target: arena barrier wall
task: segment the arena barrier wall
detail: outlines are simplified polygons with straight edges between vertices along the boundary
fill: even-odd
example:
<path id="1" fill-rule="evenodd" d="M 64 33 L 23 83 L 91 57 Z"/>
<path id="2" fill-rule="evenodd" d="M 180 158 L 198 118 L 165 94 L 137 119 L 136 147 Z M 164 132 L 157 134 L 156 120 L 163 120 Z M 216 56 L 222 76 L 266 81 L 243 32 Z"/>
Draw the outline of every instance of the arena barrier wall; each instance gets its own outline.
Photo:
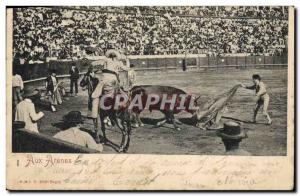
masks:
<path id="1" fill-rule="evenodd" d="M 53 61 L 53 60 L 46 63 L 32 64 L 14 65 L 14 69 L 16 69 L 21 75 L 24 81 L 29 80 L 31 80 L 41 78 L 45 78 L 47 77 L 49 73 L 49 69 L 56 69 L 57 76 L 58 75 L 68 75 L 71 65 L 74 63 L 78 66 L 79 70 L 85 72 L 90 64 L 92 62 L 88 60 L 65 61 L 59 61 L 57 60 Z"/>
<path id="2" fill-rule="evenodd" d="M 243 56 L 239 55 L 235 56 L 211 57 L 208 57 L 204 55 L 153 55 L 151 56 L 128 56 L 130 63 L 134 65 L 134 69 L 139 72 L 142 71 L 149 71 L 154 70 L 163 71 L 167 71 L 176 69 L 181 70 L 197 69 L 206 68 L 246 67 L 253 66 L 257 67 L 264 66 L 287 66 L 287 56 Z M 86 60 L 66 61 L 68 60 L 52 60 L 47 63 L 37 64 L 27 64 L 19 65 L 15 64 L 14 67 L 21 75 L 24 81 L 28 81 L 44 80 L 49 72 L 49 68 L 55 68 L 57 71 L 57 75 L 61 77 L 68 77 L 70 68 L 72 63 L 76 63 L 81 73 L 82 74 L 86 72 L 90 64 L 93 60 L 84 59 Z M 99 57 L 99 58 L 103 59 L 103 57 Z"/>

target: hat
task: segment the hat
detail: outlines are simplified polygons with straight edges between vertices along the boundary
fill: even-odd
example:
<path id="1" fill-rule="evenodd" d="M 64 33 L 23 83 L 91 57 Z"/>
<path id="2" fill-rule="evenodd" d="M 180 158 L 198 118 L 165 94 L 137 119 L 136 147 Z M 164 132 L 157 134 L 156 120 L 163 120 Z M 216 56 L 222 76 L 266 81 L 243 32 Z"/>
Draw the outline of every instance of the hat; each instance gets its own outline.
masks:
<path id="1" fill-rule="evenodd" d="M 67 123 L 83 123 L 83 121 L 82 116 L 80 111 L 71 111 L 63 117 L 63 121 Z"/>
<path id="2" fill-rule="evenodd" d="M 224 123 L 224 128 L 217 131 L 217 135 L 223 139 L 231 139 L 236 140 L 246 138 L 247 136 L 243 129 L 241 129 L 241 127 L 239 123 L 233 122 L 232 121 Z"/>
<path id="3" fill-rule="evenodd" d="M 113 56 L 117 58 L 118 60 L 120 57 L 120 53 L 117 51 L 113 49 L 109 50 L 105 53 L 106 58 L 107 57 L 110 58 Z"/>

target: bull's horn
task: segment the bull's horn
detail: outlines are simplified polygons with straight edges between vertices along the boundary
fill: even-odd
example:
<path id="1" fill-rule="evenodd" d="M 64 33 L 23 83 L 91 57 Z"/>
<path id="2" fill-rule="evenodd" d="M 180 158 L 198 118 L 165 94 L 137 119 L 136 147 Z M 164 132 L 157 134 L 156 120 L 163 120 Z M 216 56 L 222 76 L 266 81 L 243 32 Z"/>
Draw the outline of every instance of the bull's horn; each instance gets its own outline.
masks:
<path id="1" fill-rule="evenodd" d="M 196 100 L 194 101 L 198 101 L 199 98 L 200 100 L 201 95 L 200 95 L 194 99 Z"/>

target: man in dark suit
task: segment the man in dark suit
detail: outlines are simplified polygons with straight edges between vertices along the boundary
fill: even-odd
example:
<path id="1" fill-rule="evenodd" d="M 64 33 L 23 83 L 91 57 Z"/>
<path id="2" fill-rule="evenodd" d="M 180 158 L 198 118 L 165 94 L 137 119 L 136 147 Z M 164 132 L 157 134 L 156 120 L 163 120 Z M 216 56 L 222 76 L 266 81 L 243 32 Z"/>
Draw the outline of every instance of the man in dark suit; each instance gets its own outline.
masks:
<path id="1" fill-rule="evenodd" d="M 60 93 L 58 90 L 59 83 L 57 78 L 56 75 L 56 70 L 54 69 L 50 69 L 50 74 L 46 79 L 46 87 L 47 93 L 50 97 L 51 109 L 54 113 L 56 110 L 55 105 L 63 103 L 62 102 L 62 101 Z"/>
<path id="2" fill-rule="evenodd" d="M 75 86 L 75 96 L 77 96 L 78 90 L 78 83 L 79 75 L 79 71 L 77 67 L 75 62 L 74 61 L 69 71 L 70 77 L 70 92 L 73 96 L 73 86 Z"/>

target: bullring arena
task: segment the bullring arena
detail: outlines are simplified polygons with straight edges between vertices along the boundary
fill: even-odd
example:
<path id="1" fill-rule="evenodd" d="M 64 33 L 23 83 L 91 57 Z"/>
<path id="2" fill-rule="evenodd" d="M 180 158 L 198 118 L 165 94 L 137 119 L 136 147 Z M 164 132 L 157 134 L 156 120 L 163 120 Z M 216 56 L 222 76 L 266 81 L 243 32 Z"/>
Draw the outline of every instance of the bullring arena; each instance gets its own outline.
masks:
<path id="1" fill-rule="evenodd" d="M 240 147 L 253 155 L 262 156 L 274 155 L 279 156 L 286 155 L 287 141 L 287 58 L 280 46 L 279 51 L 273 51 L 269 54 L 260 52 L 254 54 L 236 53 L 212 56 L 208 55 L 211 51 L 198 50 L 196 54 L 186 49 L 180 54 L 162 54 L 156 53 L 151 55 L 139 54 L 128 54 L 127 58 L 134 66 L 137 76 L 135 85 L 165 85 L 175 87 L 196 95 L 200 95 L 202 100 L 206 101 L 228 91 L 235 85 L 240 83 L 252 85 L 252 74 L 260 74 L 264 82 L 267 86 L 270 97 L 269 113 L 274 122 L 268 126 L 260 110 L 256 123 L 251 123 L 255 102 L 253 98 L 255 93 L 240 87 L 228 106 L 228 110 L 221 120 L 223 122 L 231 121 L 240 122 L 248 137 L 242 140 Z M 202 130 L 196 127 L 191 114 L 183 112 L 175 116 L 183 123 L 180 131 L 175 131 L 170 123 L 158 128 L 153 126 L 164 117 L 159 111 L 144 111 L 140 117 L 146 126 L 132 129 L 130 146 L 127 153 L 138 154 L 175 154 L 210 155 L 222 155 L 225 151 L 222 141 L 214 129 L 208 130 Z M 73 110 L 81 111 L 83 115 L 87 115 L 88 92 L 79 87 L 78 96 L 69 96 L 69 78 L 68 71 L 71 62 L 76 62 L 81 74 L 80 80 L 90 64 L 98 57 L 88 55 L 83 58 L 75 59 L 52 59 L 47 62 L 35 62 L 18 65 L 24 72 L 23 78 L 26 89 L 44 89 L 44 82 L 48 68 L 55 67 L 59 80 L 64 82 L 64 86 L 67 91 L 67 95 L 63 101 L 62 105 L 58 105 L 56 113 L 38 106 L 37 111 L 43 111 L 46 115 L 38 122 L 40 134 L 50 138 L 62 129 L 61 122 L 64 115 Z M 121 140 L 121 131 L 114 127 L 108 127 L 106 132 L 109 140 L 118 146 Z M 83 125 L 83 130 L 94 136 L 92 119 L 86 118 Z M 104 145 L 103 153 L 116 153 L 116 150 L 109 145 Z M 268 18 L 271 22 L 273 19 Z"/>
<path id="2" fill-rule="evenodd" d="M 286 155 L 286 144 L 287 130 L 286 126 L 287 118 L 287 110 L 286 106 L 287 98 L 287 71 L 286 67 L 281 67 L 272 66 L 267 68 L 229 68 L 209 69 L 201 71 L 189 71 L 183 72 L 182 70 L 169 72 L 138 72 L 137 84 L 167 85 L 177 87 L 201 96 L 205 99 L 212 97 L 227 91 L 233 86 L 238 83 L 249 83 L 251 77 L 253 73 L 260 73 L 270 89 L 271 102 L 270 103 L 270 113 L 273 119 L 273 124 L 268 126 L 260 111 L 256 125 L 251 122 L 254 104 L 253 97 L 253 92 L 240 88 L 229 105 L 229 110 L 222 121 L 234 120 L 239 122 L 243 122 L 243 127 L 249 136 L 241 144 L 242 149 L 246 149 L 254 155 Z M 177 115 L 178 119 L 184 123 L 181 127 L 182 131 L 175 131 L 171 125 L 158 128 L 152 128 L 163 116 L 159 111 L 144 111 L 142 114 L 142 120 L 146 126 L 137 128 L 132 131 L 130 147 L 128 153 L 149 154 L 203 154 L 220 155 L 224 153 L 224 147 L 221 139 L 217 137 L 214 130 L 201 130 L 195 126 L 194 122 L 190 120 L 191 115 L 183 112 Z M 87 113 L 87 92 L 80 90 L 78 97 L 71 97 L 61 105 L 57 107 L 58 112 L 45 111 L 45 117 L 41 120 L 39 129 L 41 133 L 51 136 L 58 132 L 60 129 L 59 125 L 63 116 L 69 111 L 74 110 L 78 110 L 85 114 Z M 115 128 L 108 128 L 107 133 L 108 138 L 114 143 L 119 144 L 121 140 L 121 133 L 119 129 Z M 86 120 L 83 127 L 93 134 L 93 127 L 92 120 Z M 114 153 L 116 152 L 111 146 L 104 146 L 104 153 Z M 231 74 L 225 75 L 224 71 Z"/>

